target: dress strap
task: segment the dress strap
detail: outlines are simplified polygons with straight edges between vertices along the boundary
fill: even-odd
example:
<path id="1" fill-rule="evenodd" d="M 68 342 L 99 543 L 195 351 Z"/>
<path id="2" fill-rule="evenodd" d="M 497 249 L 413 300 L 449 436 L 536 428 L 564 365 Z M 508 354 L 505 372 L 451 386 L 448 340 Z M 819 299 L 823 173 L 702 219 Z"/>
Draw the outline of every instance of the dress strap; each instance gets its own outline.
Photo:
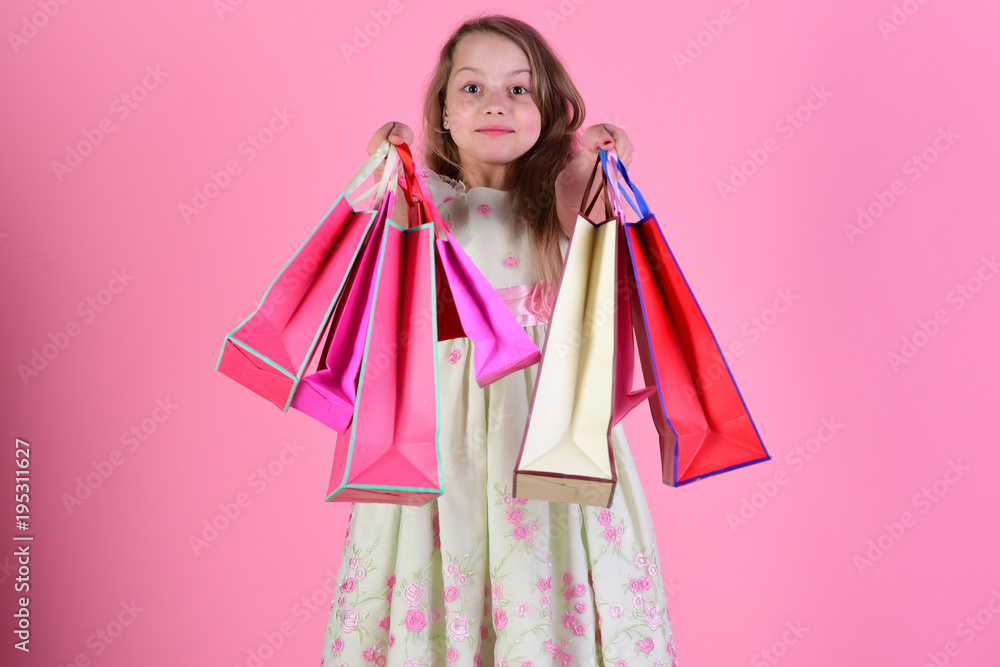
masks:
<path id="1" fill-rule="evenodd" d="M 530 326 L 538 324 L 548 324 L 555 298 L 555 292 L 550 281 L 540 280 L 534 285 L 519 285 L 507 288 L 501 288 L 496 290 L 522 326 Z"/>

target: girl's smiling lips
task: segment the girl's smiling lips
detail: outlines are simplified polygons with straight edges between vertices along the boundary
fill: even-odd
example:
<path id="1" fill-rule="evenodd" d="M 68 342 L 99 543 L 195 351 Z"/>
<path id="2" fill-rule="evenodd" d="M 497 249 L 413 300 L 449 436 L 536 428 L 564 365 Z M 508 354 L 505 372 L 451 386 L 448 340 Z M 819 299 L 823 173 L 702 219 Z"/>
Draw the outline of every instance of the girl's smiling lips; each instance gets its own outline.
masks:
<path id="1" fill-rule="evenodd" d="M 489 136 L 502 136 L 513 132 L 512 129 L 504 126 L 496 125 L 491 125 L 478 129 L 477 132 L 480 132 Z"/>

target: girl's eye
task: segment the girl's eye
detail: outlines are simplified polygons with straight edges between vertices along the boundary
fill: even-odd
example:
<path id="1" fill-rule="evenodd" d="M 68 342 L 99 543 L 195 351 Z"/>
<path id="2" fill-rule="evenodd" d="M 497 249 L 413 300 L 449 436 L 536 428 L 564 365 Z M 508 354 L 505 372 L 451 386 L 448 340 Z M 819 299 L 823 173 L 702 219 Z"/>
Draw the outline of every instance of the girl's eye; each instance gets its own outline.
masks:
<path id="1" fill-rule="evenodd" d="M 479 92 L 479 88 L 478 84 L 470 83 L 464 86 L 462 90 L 472 93 Z M 519 89 L 524 92 L 516 93 L 514 94 L 518 95 L 523 95 L 529 92 L 525 86 L 521 85 L 516 85 L 511 88 L 511 90 Z M 478 90 L 467 90 L 471 87 Z"/>

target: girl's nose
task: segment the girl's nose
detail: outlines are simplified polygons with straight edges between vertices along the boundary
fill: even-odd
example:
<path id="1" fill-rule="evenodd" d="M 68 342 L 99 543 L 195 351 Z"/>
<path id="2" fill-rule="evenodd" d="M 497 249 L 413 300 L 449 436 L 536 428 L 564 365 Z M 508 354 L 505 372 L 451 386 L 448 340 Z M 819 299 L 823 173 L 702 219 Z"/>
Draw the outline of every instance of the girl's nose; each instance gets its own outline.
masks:
<path id="1" fill-rule="evenodd" d="M 484 96 L 484 112 L 503 113 L 507 111 L 507 101 L 504 95 L 504 91 L 494 89 L 491 92 Z"/>

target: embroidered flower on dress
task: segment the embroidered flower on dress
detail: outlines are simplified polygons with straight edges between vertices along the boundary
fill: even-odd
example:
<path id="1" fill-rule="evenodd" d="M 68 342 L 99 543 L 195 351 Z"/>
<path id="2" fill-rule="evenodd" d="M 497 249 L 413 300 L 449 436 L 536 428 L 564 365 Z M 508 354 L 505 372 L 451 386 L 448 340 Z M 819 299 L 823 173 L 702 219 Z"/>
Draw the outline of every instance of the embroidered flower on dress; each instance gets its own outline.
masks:
<path id="1" fill-rule="evenodd" d="M 460 350 L 456 349 L 451 352 L 448 361 L 452 364 L 456 364 L 462 355 Z"/>
<path id="2" fill-rule="evenodd" d="M 503 265 L 508 268 L 513 268 L 517 267 L 519 263 L 517 257 L 509 256 L 503 260 Z"/>
<path id="3" fill-rule="evenodd" d="M 423 630 L 426 625 L 426 618 L 422 610 L 415 609 L 409 609 L 404 618 L 404 625 L 408 631 L 415 632 L 419 632 Z"/>
<path id="4" fill-rule="evenodd" d="M 426 595 L 426 587 L 412 582 L 407 584 L 406 585 L 401 596 L 405 604 L 410 607 L 419 607 L 423 602 Z"/>
<path id="5" fill-rule="evenodd" d="M 478 213 L 484 216 L 484 218 L 488 220 L 489 218 L 488 216 L 491 211 L 490 207 L 486 204 L 480 204 L 477 209 Z"/>
<path id="6" fill-rule="evenodd" d="M 445 221 L 445 225 L 451 233 L 452 232 L 453 232 L 455 228 L 455 223 L 451 220 L 449 219 Z"/>
<path id="7" fill-rule="evenodd" d="M 357 630 L 360 615 L 358 611 L 350 607 L 347 607 L 341 611 L 340 620 L 341 627 L 343 631 L 349 633 Z"/>
<path id="8" fill-rule="evenodd" d="M 494 605 L 499 605 L 503 598 L 503 589 L 502 582 L 498 581 L 492 581 L 490 589 L 488 592 L 492 595 L 492 601 Z"/>
<path id="9" fill-rule="evenodd" d="M 449 196 L 450 197 L 445 197 L 442 201 L 442 203 L 446 203 L 453 200 L 453 197 Z"/>
<path id="10" fill-rule="evenodd" d="M 456 643 L 468 638 L 471 634 L 468 620 L 462 616 L 453 616 L 447 623 L 447 631 L 451 639 Z"/>
<path id="11" fill-rule="evenodd" d="M 654 643 L 651 637 L 647 637 L 642 640 L 636 641 L 636 645 L 639 650 L 644 653 L 651 653 L 654 647 Z"/>
<path id="12" fill-rule="evenodd" d="M 663 623 L 660 609 L 654 604 L 648 604 L 644 613 L 644 620 L 651 631 L 657 630 Z"/>

